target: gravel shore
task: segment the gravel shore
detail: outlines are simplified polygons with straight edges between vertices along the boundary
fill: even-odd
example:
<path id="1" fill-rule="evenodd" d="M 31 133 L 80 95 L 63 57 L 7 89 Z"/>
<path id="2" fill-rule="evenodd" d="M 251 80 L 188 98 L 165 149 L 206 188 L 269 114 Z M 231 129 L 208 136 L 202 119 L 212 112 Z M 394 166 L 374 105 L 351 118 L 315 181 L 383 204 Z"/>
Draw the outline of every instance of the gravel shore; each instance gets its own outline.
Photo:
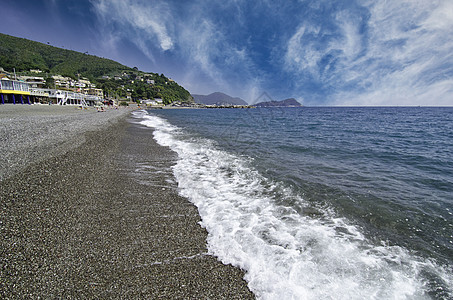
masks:
<path id="1" fill-rule="evenodd" d="M 3 156 L 8 158 L 2 162 L 0 231 L 2 238 L 0 248 L 0 298 L 70 298 L 221 299 L 254 299 L 253 294 L 248 289 L 241 270 L 221 263 L 207 253 L 205 230 L 200 227 L 197 209 L 186 199 L 178 195 L 171 169 L 176 154 L 154 143 L 151 130 L 129 121 L 127 110 L 102 113 L 74 111 L 32 113 L 2 113 L 0 105 L 0 122 L 21 132 L 2 131 Z M 7 132 L 5 141 L 16 144 L 8 146 L 4 142 L 3 132 Z M 11 171 L 4 172 L 9 165 L 13 166 Z M 18 119 L 23 127 L 17 126 Z"/>
<path id="2" fill-rule="evenodd" d="M 44 105 L 0 105 L 0 149 L 2 149 L 0 157 L 0 180 L 20 171 L 23 167 L 32 162 L 40 161 L 52 156 L 63 154 L 69 149 L 79 145 L 84 142 L 83 131 L 101 129 L 107 126 L 118 118 L 130 112 L 130 108 L 110 109 L 100 114 L 95 108 L 81 109 L 74 106 Z"/>

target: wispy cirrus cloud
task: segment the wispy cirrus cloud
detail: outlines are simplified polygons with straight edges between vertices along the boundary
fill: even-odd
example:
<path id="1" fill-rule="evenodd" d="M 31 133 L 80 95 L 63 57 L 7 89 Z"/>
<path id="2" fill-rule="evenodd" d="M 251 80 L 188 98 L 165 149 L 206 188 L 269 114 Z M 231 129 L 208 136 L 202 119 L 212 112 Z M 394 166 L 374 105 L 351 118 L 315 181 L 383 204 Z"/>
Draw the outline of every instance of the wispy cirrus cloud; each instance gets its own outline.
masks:
<path id="1" fill-rule="evenodd" d="M 331 24 L 320 28 L 313 24 L 303 22 L 287 43 L 285 58 L 285 67 L 288 72 L 292 72 L 303 78 L 309 76 L 311 80 L 321 85 L 328 103 L 340 105 L 453 105 L 452 77 L 453 73 L 453 17 L 453 3 L 446 1 L 371 1 L 362 6 L 362 13 L 353 13 L 349 10 L 332 11 Z"/>
<path id="2" fill-rule="evenodd" d="M 242 41 L 232 41 L 232 35 L 229 31 L 229 28 L 219 25 L 215 20 L 215 16 L 205 14 L 203 9 L 199 6 L 195 6 L 196 12 L 193 12 L 192 17 L 180 26 L 177 37 L 177 42 L 181 49 L 180 55 L 190 64 L 191 68 L 197 69 L 207 76 L 217 90 L 222 89 L 228 92 L 239 92 L 243 95 L 247 94 L 250 98 L 250 90 L 256 87 L 259 82 L 255 73 L 253 73 L 254 63 L 247 49 L 247 43 Z M 195 82 L 199 79 L 194 78 Z"/>
<path id="3" fill-rule="evenodd" d="M 137 45 L 150 59 L 155 59 L 146 41 L 156 42 L 162 51 L 171 50 L 174 45 L 173 40 L 166 25 L 171 22 L 171 15 L 170 8 L 163 2 L 159 2 L 155 1 L 151 2 L 128 0 L 91 0 L 93 7 L 100 20 L 102 28 L 109 28 L 111 32 L 107 32 L 107 36 L 112 36 L 113 31 L 117 36 L 121 36 L 129 39 Z"/>
<path id="4" fill-rule="evenodd" d="M 193 93 L 206 93 L 221 91 L 252 101 L 264 91 L 277 99 L 292 97 L 305 100 L 305 105 L 453 105 L 453 2 L 449 0 L 397 0 L 393 1 L 379 0 L 290 0 L 286 1 L 204 0 L 183 1 L 177 0 L 38 0 L 34 1 L 14 0 L 3 3 L 0 15 L 10 26 L 4 27 L 2 32 L 38 40 L 56 45 L 111 58 L 143 70 L 164 73 L 173 78 Z M 44 16 L 49 22 L 42 22 Z M 27 10 L 21 9 L 26 4 Z"/>
<path id="5" fill-rule="evenodd" d="M 267 91 L 274 95 L 307 99 L 307 104 L 354 105 L 451 105 L 453 72 L 453 3 L 447 0 L 423 1 L 402 0 L 398 1 L 311 1 L 307 0 L 279 2 L 265 1 L 258 4 L 247 1 L 203 1 L 199 0 L 188 2 L 156 0 L 152 1 L 134 0 L 90 0 L 99 20 L 106 47 L 115 48 L 115 44 L 124 39 L 130 40 L 156 66 L 180 65 L 180 70 L 177 75 L 183 84 L 194 93 L 218 91 L 223 91 L 252 100 L 262 91 Z"/>
<path id="6" fill-rule="evenodd" d="M 104 32 L 103 36 L 110 37 L 106 39 L 107 45 L 112 45 L 118 41 L 118 35 L 113 33 L 114 31 L 133 42 L 148 58 L 156 63 L 155 55 L 166 51 L 170 52 L 174 60 L 179 61 L 187 71 L 179 76 L 186 86 L 195 90 L 206 89 L 207 81 L 211 86 L 212 91 L 218 90 L 229 91 L 240 91 L 242 95 L 247 94 L 247 90 L 254 89 L 259 81 L 250 71 L 253 67 L 253 63 L 245 46 L 240 40 L 233 44 L 231 28 L 225 26 L 218 21 L 219 14 L 223 12 L 230 13 L 234 9 L 240 16 L 241 12 L 240 0 L 229 3 L 197 1 L 185 3 L 170 1 L 161 1 L 111 0 L 91 0 L 92 5 L 101 22 L 101 27 Z M 241 74 L 242 78 L 238 78 L 237 74 Z M 157 41 L 159 47 L 155 47 Z"/>

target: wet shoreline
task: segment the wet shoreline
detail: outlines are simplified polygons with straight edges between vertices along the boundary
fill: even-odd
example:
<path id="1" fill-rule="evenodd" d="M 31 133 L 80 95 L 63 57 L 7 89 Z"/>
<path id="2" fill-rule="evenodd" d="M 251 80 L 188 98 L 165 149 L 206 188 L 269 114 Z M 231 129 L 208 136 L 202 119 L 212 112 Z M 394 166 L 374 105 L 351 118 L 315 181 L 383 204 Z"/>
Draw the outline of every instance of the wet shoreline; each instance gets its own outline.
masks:
<path id="1" fill-rule="evenodd" d="M 1 210 L 0 225 L 2 237 L 1 272 L 2 283 L 0 291 L 1 298 L 86 298 L 220 298 L 239 299 L 254 298 L 243 278 L 243 272 L 231 266 L 224 265 L 215 258 L 207 254 L 206 241 L 206 232 L 198 223 L 200 219 L 197 209 L 186 199 L 179 196 L 170 170 L 176 155 L 168 149 L 157 145 L 152 138 L 152 130 L 132 123 L 130 117 L 124 115 L 109 121 L 106 128 L 87 131 L 80 143 L 66 148 L 64 153 L 53 154 L 45 159 L 30 162 L 14 174 L 0 181 Z M 80 138 L 78 133 L 73 139 Z"/>

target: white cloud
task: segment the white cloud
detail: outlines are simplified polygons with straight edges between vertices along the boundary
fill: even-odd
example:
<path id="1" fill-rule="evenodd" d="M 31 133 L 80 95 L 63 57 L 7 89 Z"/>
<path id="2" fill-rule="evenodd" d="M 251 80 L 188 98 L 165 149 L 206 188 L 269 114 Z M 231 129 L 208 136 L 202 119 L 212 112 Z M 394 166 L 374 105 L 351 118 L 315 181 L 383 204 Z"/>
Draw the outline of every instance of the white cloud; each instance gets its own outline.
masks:
<path id="1" fill-rule="evenodd" d="M 184 28 L 179 29 L 180 34 L 178 40 L 185 52 L 185 58 L 193 67 L 201 70 L 203 74 L 210 78 L 211 83 L 211 92 L 219 90 L 229 93 L 234 96 L 241 96 L 246 97 L 250 95 L 250 90 L 255 88 L 259 83 L 256 75 L 252 74 L 253 64 L 246 49 L 237 47 L 227 41 L 226 33 L 208 18 L 198 15 L 189 22 L 184 24 Z M 243 80 L 229 80 L 237 76 L 243 76 Z"/>
<path id="2" fill-rule="evenodd" d="M 137 28 L 141 29 L 149 34 L 155 34 L 159 40 L 160 46 L 163 50 L 168 50 L 173 47 L 173 43 L 172 39 L 168 34 L 166 28 L 163 24 L 162 19 L 158 20 L 156 13 L 152 7 L 147 9 L 143 9 L 143 7 L 135 5 L 130 5 L 131 13 L 128 20 L 131 24 Z M 163 13 L 160 9 L 159 15 Z"/>
<path id="3" fill-rule="evenodd" d="M 212 78 L 218 83 L 222 82 L 221 74 L 213 61 L 219 54 L 219 44 L 222 40 L 221 33 L 217 32 L 213 23 L 205 19 L 201 18 L 199 19 L 193 19 L 191 23 L 186 25 L 182 30 L 180 37 L 180 39 L 188 56 L 201 70 Z"/>
<path id="4" fill-rule="evenodd" d="M 178 77 L 183 78 L 182 84 L 194 88 L 193 92 L 221 90 L 232 94 L 252 97 L 267 81 L 271 88 L 279 85 L 276 79 L 283 78 L 292 91 L 281 91 L 298 96 L 297 92 L 307 88 L 306 82 L 312 82 L 329 96 L 330 103 L 339 104 L 376 105 L 388 103 L 414 105 L 442 103 L 450 101 L 453 93 L 448 84 L 453 75 L 453 3 L 449 0 L 404 0 L 396 1 L 374 0 L 360 0 L 361 6 L 349 4 L 338 10 L 339 5 L 326 1 L 308 3 L 303 19 L 287 39 L 282 54 L 280 45 L 270 45 L 288 33 L 279 31 L 293 27 L 278 26 L 256 45 L 251 45 L 256 39 L 253 32 L 241 35 L 234 31 L 248 32 L 250 7 L 242 0 L 213 3 L 199 0 L 179 4 L 175 2 L 134 0 L 91 0 L 105 31 L 103 35 L 111 48 L 119 40 L 126 38 L 133 42 L 154 64 L 158 64 L 157 55 L 168 58 L 167 54 L 171 55 L 183 64 L 187 73 Z M 297 4 L 292 3 L 276 12 L 272 20 L 274 24 L 292 13 Z M 273 12 L 278 4 L 268 1 L 260 6 L 260 13 Z M 255 58 L 266 53 L 260 47 L 272 48 L 272 56 L 267 67 L 265 57 Z M 218 20 L 226 15 L 231 16 L 231 26 L 227 26 L 224 19 Z M 275 57 L 284 64 L 279 66 Z M 432 100 L 429 95 L 437 95 Z M 252 9 L 255 14 L 257 6 Z"/>
<path id="5" fill-rule="evenodd" d="M 335 21 L 340 35 L 336 34 L 329 29 L 323 28 L 319 25 L 314 24 L 310 24 L 305 21 L 302 24 L 288 41 L 287 48 L 285 55 L 285 68 L 290 71 L 294 71 L 298 73 L 308 73 L 314 78 L 327 84 L 333 84 L 332 80 L 337 81 L 337 68 L 348 68 L 348 65 L 356 58 L 362 49 L 362 40 L 359 32 L 360 20 L 355 20 L 359 17 L 350 14 L 346 11 L 341 11 L 336 16 Z"/>
<path id="6" fill-rule="evenodd" d="M 336 16 L 336 20 L 342 34 L 342 38 L 333 41 L 329 48 L 341 51 L 343 59 L 349 62 L 356 58 L 362 49 L 362 42 L 361 35 L 358 31 L 362 21 L 360 16 L 355 16 L 345 11 L 340 11 Z"/>
<path id="7" fill-rule="evenodd" d="M 453 105 L 453 88 L 451 84 L 453 73 L 453 2 L 447 0 L 441 1 L 382 1 L 364 3 L 369 13 L 369 18 L 365 19 L 346 11 L 338 12 L 333 21 L 339 34 L 335 35 L 330 32 L 321 30 L 317 34 L 307 35 L 307 28 L 314 27 L 305 21 L 288 41 L 285 59 L 285 69 L 300 75 L 309 73 L 314 79 L 333 90 L 333 104 L 362 105 Z M 323 67 L 330 54 L 334 63 Z M 319 44 L 318 40 L 325 36 L 329 36 L 328 41 Z"/>
<path id="8" fill-rule="evenodd" d="M 183 84 L 194 92 L 198 91 L 209 84 L 213 91 L 220 90 L 236 95 L 243 92 L 248 86 L 257 83 L 250 70 L 254 68 L 245 45 L 236 45 L 228 41 L 231 34 L 228 29 L 218 24 L 215 15 L 210 15 L 207 11 L 211 3 L 203 1 L 195 1 L 179 6 L 162 1 L 118 0 L 91 0 L 94 8 L 101 20 L 103 28 L 110 27 L 110 31 L 114 30 L 114 23 L 121 26 L 117 33 L 130 40 L 149 58 L 156 64 L 155 54 L 151 46 L 157 42 L 161 51 L 173 50 L 176 58 L 184 61 L 185 68 L 189 70 L 182 78 Z M 235 11 L 241 15 L 241 3 L 234 1 L 230 3 L 219 3 L 218 10 Z M 250 75 L 250 79 L 232 81 L 228 78 L 240 73 L 244 75 Z M 205 82 L 200 82 L 202 77 Z M 240 66 L 241 71 L 237 72 Z"/>
<path id="9" fill-rule="evenodd" d="M 438 30 L 436 29 L 445 30 L 449 30 L 447 29 L 453 30 L 453 1 L 444 1 L 439 4 L 433 11 L 427 19 L 423 22 L 423 26 L 432 30 Z"/>
<path id="10" fill-rule="evenodd" d="M 129 0 L 92 0 L 93 7 L 103 23 L 102 26 L 108 26 L 114 23 L 118 23 L 122 26 L 121 30 L 117 30 L 117 34 L 126 34 L 150 59 L 152 55 L 147 49 L 146 42 L 155 38 L 162 51 L 171 50 L 174 44 L 166 26 L 171 20 L 168 6 L 163 2 L 144 2 Z"/>
<path id="11" fill-rule="evenodd" d="M 297 72 L 308 72 L 317 77 L 320 75 L 317 66 L 322 56 L 322 52 L 318 50 L 319 44 L 315 41 L 313 41 L 313 37 L 317 38 L 319 34 L 320 29 L 315 27 L 308 27 L 304 24 L 302 24 L 291 38 L 288 43 L 287 51 L 285 57 L 286 66 L 289 70 L 293 70 Z M 311 36 L 311 38 L 306 38 L 307 34 Z"/>
<path id="12" fill-rule="evenodd" d="M 366 54 L 368 60 L 375 59 L 377 63 L 368 65 L 358 62 L 356 67 L 363 67 L 363 77 L 368 76 L 368 81 L 375 83 L 372 89 L 356 95 L 348 95 L 358 104 L 367 104 L 367 100 L 375 105 L 381 103 L 387 105 L 391 104 L 408 105 L 453 105 L 453 93 L 452 86 L 448 87 L 453 71 L 453 32 L 450 19 L 442 17 L 447 1 L 415 1 L 389 2 L 380 1 L 370 6 L 371 17 L 368 23 L 370 32 L 369 39 L 369 47 Z M 387 70 L 381 68 L 386 65 L 390 66 Z M 341 102 L 342 98 L 336 100 Z"/>

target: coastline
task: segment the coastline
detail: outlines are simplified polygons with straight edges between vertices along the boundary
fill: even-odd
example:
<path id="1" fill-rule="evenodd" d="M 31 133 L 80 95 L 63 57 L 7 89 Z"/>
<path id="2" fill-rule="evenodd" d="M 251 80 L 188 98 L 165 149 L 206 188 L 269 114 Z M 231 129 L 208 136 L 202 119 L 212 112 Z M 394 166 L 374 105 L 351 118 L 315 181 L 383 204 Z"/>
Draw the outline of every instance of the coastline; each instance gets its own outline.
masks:
<path id="1" fill-rule="evenodd" d="M 106 117 L 101 123 L 94 122 L 88 126 L 67 133 L 54 144 L 62 146 L 61 151 L 51 151 L 41 158 L 25 156 L 22 160 L 23 166 L 0 181 L 1 211 L 0 226 L 2 235 L 0 269 L 2 281 L 0 291 L 1 298 L 25 297 L 66 298 L 70 297 L 93 298 L 230 298 L 253 299 L 253 295 L 248 289 L 241 270 L 224 264 L 206 253 L 206 232 L 198 223 L 200 219 L 197 209 L 186 199 L 178 195 L 177 186 L 172 177 L 171 168 L 176 154 L 154 142 L 151 129 L 138 126 L 124 113 L 108 117 L 111 112 L 88 116 L 86 120 Z M 44 139 L 33 146 L 39 148 L 50 141 Z"/>
<path id="2" fill-rule="evenodd" d="M 33 162 L 38 162 L 56 155 L 60 155 L 73 148 L 82 144 L 85 139 L 84 132 L 104 128 L 122 116 L 129 113 L 132 109 L 121 108 L 117 109 L 109 109 L 105 112 L 98 113 L 95 108 L 80 109 L 76 106 L 44 105 L 20 105 L 6 104 L 0 106 L 0 147 L 2 151 L 0 158 L 0 180 L 21 171 L 23 167 Z"/>

